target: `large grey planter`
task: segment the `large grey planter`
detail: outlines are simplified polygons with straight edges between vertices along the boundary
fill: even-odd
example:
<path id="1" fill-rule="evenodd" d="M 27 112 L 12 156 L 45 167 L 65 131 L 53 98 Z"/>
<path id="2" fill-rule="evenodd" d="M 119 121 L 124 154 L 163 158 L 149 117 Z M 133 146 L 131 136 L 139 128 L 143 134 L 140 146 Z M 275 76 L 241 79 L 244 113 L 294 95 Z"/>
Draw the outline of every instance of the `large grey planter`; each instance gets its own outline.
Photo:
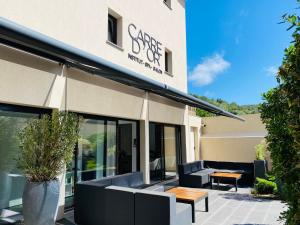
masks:
<path id="1" fill-rule="evenodd" d="M 11 188 L 11 177 L 9 177 L 9 174 L 5 172 L 0 172 L 0 213 L 1 211 L 1 210 L 8 207 L 9 205 L 10 194 Z"/>
<path id="2" fill-rule="evenodd" d="M 257 177 L 265 179 L 266 178 L 267 168 L 267 164 L 266 160 L 254 160 L 254 174 L 256 179 Z"/>
<path id="3" fill-rule="evenodd" d="M 27 180 L 25 187 L 23 195 L 23 209 L 24 225 L 55 225 L 55 222 L 57 214 L 59 197 L 59 182 L 55 181 L 36 183 L 28 182 Z"/>

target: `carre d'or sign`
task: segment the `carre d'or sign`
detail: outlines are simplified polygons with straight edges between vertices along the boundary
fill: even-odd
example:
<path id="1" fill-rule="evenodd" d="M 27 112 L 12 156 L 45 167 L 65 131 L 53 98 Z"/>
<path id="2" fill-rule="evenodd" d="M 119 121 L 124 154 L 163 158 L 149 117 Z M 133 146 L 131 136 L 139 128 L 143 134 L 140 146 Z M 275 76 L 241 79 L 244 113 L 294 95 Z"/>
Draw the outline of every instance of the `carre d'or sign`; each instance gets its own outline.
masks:
<path id="1" fill-rule="evenodd" d="M 136 54 L 137 55 L 141 53 L 141 51 L 145 51 L 147 58 L 149 62 L 154 64 L 155 65 L 160 66 L 160 59 L 162 55 L 162 47 L 161 49 L 162 44 L 154 38 L 147 33 L 142 31 L 142 30 L 137 28 L 134 24 L 130 23 L 128 27 L 128 31 L 130 38 L 131 36 L 132 44 L 132 53 Z"/>

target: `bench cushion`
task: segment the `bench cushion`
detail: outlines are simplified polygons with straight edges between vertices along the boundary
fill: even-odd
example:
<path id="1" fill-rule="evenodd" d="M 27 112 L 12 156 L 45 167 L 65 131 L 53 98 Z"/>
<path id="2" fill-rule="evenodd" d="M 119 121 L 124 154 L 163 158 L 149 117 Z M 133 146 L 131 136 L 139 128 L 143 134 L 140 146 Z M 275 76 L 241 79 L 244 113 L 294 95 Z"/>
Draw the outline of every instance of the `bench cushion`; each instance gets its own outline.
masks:
<path id="1" fill-rule="evenodd" d="M 205 175 L 209 175 L 215 172 L 215 170 L 213 169 L 204 169 L 190 174 L 191 175 L 201 176 Z"/>
<path id="2" fill-rule="evenodd" d="M 135 173 L 130 173 L 116 176 L 111 178 L 112 181 L 111 184 L 117 186 L 126 187 L 137 188 L 141 188 L 145 187 L 143 180 L 143 174 L 140 172 L 133 172 Z"/>

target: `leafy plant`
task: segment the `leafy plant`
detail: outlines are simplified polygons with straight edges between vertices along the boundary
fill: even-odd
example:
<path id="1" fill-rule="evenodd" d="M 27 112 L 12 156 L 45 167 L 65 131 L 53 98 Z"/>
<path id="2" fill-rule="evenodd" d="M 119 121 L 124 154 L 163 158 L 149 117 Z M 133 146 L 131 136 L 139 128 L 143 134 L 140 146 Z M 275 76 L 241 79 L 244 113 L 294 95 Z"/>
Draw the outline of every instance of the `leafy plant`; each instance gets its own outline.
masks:
<path id="1" fill-rule="evenodd" d="M 266 144 L 264 140 L 263 139 L 260 143 L 255 146 L 256 158 L 256 160 L 265 160 Z"/>
<path id="2" fill-rule="evenodd" d="M 266 125 L 268 132 L 266 139 L 268 144 L 267 148 L 270 152 L 273 163 L 273 170 L 274 174 L 282 186 L 281 196 L 283 196 L 288 208 L 281 217 L 287 225 L 300 225 L 300 115 L 300 29 L 300 18 L 296 15 L 284 15 L 282 19 L 290 24 L 288 30 L 295 29 L 292 35 L 293 41 L 290 47 L 285 50 L 284 58 L 277 77 L 278 86 L 272 89 L 263 95 L 265 101 L 260 107 L 261 116 L 262 120 Z"/>
<path id="3" fill-rule="evenodd" d="M 58 175 L 62 172 L 66 164 L 67 164 L 72 160 L 74 148 L 78 138 L 80 119 L 76 114 L 54 111 L 51 116 L 49 115 L 43 115 L 41 119 L 30 120 L 27 124 L 25 128 L 21 130 L 19 134 L 21 153 L 18 162 L 19 167 L 31 182 L 42 182 L 56 180 Z"/>
<path id="4" fill-rule="evenodd" d="M 276 194 L 277 192 L 277 186 L 275 182 L 265 179 L 260 178 L 256 178 L 256 182 L 254 186 L 255 192 L 258 194 Z"/>

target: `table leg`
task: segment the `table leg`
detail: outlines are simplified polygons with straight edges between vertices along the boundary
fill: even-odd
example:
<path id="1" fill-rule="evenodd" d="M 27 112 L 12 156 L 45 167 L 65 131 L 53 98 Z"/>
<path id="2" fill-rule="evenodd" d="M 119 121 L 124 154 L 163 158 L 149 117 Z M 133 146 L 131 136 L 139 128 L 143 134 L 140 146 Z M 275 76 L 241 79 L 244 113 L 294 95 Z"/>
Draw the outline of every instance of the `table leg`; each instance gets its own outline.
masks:
<path id="1" fill-rule="evenodd" d="M 213 188 L 213 179 L 214 178 L 210 177 L 210 184 L 212 190 Z"/>
<path id="2" fill-rule="evenodd" d="M 207 213 L 209 210 L 209 206 L 208 197 L 206 197 L 205 200 L 205 207 Z"/>
<path id="3" fill-rule="evenodd" d="M 218 188 L 220 185 L 220 179 L 218 179 Z"/>
<path id="4" fill-rule="evenodd" d="M 235 183 L 235 187 L 237 193 L 238 190 L 238 180 L 236 178 Z"/>
<path id="5" fill-rule="evenodd" d="M 193 202 L 191 203 L 192 209 L 192 223 L 195 223 L 195 202 Z"/>

